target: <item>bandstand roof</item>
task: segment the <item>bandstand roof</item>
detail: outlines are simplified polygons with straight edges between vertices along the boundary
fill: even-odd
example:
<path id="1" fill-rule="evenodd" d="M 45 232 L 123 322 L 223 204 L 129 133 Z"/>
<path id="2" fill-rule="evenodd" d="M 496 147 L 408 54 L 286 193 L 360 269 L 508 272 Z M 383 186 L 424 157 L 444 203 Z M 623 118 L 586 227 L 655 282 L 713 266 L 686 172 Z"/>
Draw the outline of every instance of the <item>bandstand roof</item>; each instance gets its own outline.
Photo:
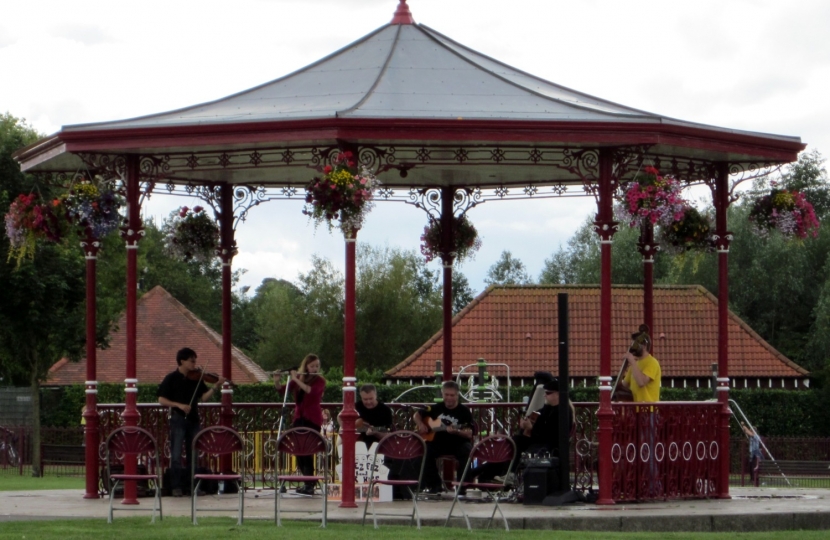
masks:
<path id="1" fill-rule="evenodd" d="M 397 170 L 380 178 L 387 185 L 415 186 L 583 183 L 568 163 L 574 161 L 573 151 L 607 146 L 644 148 L 659 159 L 721 161 L 751 165 L 793 161 L 804 147 L 799 138 L 729 129 L 687 122 L 631 108 L 575 91 L 518 70 L 466 47 L 427 26 L 415 23 L 403 0 L 392 22 L 326 57 L 291 74 L 221 99 L 168 112 L 119 121 L 65 126 L 61 131 L 17 153 L 23 169 L 33 172 L 75 171 L 91 158 L 80 159 L 78 154 L 142 154 L 162 161 L 164 178 L 175 184 L 218 182 L 278 185 L 306 185 L 310 168 L 319 168 L 330 150 L 345 142 L 357 146 L 365 163 L 380 171 Z"/>

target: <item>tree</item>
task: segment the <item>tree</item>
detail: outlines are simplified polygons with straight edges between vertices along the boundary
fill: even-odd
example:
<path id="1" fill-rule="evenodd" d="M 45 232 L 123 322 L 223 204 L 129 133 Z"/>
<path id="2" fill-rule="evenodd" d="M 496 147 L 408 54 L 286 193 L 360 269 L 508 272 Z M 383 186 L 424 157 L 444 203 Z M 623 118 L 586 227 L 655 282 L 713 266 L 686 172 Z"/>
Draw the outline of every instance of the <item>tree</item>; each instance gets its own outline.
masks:
<path id="1" fill-rule="evenodd" d="M 489 268 L 485 280 L 486 285 L 523 285 L 532 284 L 532 280 L 528 273 L 524 264 L 518 259 L 513 257 L 510 251 L 504 250 L 498 260 Z"/>
<path id="2" fill-rule="evenodd" d="M 46 378 L 50 367 L 64 356 L 77 361 L 85 348 L 85 283 L 84 260 L 82 252 L 74 238 L 59 244 L 42 242 L 37 246 L 33 259 L 24 259 L 19 266 L 7 262 L 10 242 L 4 234 L 0 242 L 0 281 L 3 285 L 0 294 L 0 362 L 3 372 L 16 384 L 27 383 L 32 391 L 33 417 L 33 476 L 40 476 L 40 385 Z M 22 174 L 11 156 L 15 150 L 36 140 L 39 135 L 23 121 L 5 113 L 0 118 L 0 210 L 5 215 L 13 198 L 19 193 L 38 191 L 48 200 L 51 196 L 51 186 L 36 183 L 34 178 Z M 107 326 L 109 321 L 98 321 L 103 326 Z"/>
<path id="3" fill-rule="evenodd" d="M 429 270 L 419 253 L 393 248 L 378 248 L 361 243 L 357 255 L 356 316 L 356 367 L 366 373 L 387 369 L 404 359 L 440 328 L 442 304 L 441 291 L 436 274 Z M 268 369 L 295 365 L 308 351 L 319 354 L 330 370 L 342 364 L 343 348 L 344 281 L 341 273 L 335 270 L 330 261 L 314 256 L 312 260 L 312 270 L 300 276 L 296 283 L 275 280 L 262 284 L 253 300 L 259 342 L 253 355 L 258 363 Z"/>
<path id="4" fill-rule="evenodd" d="M 342 361 L 343 339 L 343 277 L 328 260 L 316 256 L 312 257 L 312 268 L 307 274 L 300 274 L 297 284 L 282 280 L 267 280 L 259 287 L 252 301 L 258 342 L 254 354 L 254 359 L 265 369 L 289 368 L 297 365 L 304 356 L 310 352 L 318 354 L 326 363 L 338 363 Z"/>
<path id="5" fill-rule="evenodd" d="M 601 256 L 599 238 L 594 229 L 593 220 L 589 217 L 568 241 L 566 249 L 561 247 L 545 261 L 539 280 L 542 284 L 600 284 Z M 621 225 L 620 230 L 612 237 L 612 284 L 642 284 L 644 279 L 642 257 L 637 248 L 640 235 L 640 229 Z M 666 273 L 668 263 L 667 258 L 658 254 L 654 264 L 655 281 L 661 279 Z"/>
<path id="6" fill-rule="evenodd" d="M 817 149 L 800 154 L 798 161 L 790 166 L 782 175 L 780 179 L 781 186 L 787 189 L 801 191 L 814 207 L 817 217 L 821 219 L 827 216 L 830 211 L 830 184 L 824 164 L 825 160 Z"/>
<path id="7" fill-rule="evenodd" d="M 357 266 L 356 308 L 357 312 L 357 344 L 356 365 L 370 370 L 387 369 L 403 360 L 424 343 L 441 326 L 442 296 L 436 273 L 428 269 L 423 257 L 413 251 L 407 251 L 396 248 L 379 248 L 364 244 L 359 247 Z"/>
<path id="8" fill-rule="evenodd" d="M 454 269 L 452 276 L 452 286 L 453 306 L 452 311 L 454 316 L 475 299 L 475 293 L 470 286 L 469 282 L 465 275 L 459 271 Z"/>

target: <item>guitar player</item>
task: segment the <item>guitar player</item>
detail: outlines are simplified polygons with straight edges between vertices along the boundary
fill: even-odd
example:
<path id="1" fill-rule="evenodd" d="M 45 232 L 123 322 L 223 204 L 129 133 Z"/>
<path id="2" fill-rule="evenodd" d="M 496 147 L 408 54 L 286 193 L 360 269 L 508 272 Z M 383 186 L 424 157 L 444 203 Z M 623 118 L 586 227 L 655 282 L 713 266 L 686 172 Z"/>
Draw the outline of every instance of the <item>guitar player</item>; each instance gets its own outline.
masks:
<path id="1" fill-rule="evenodd" d="M 445 381 L 442 385 L 442 394 L 443 402 L 428 407 L 415 413 L 414 419 L 422 436 L 428 441 L 424 467 L 424 485 L 426 493 L 439 493 L 444 491 L 436 461 L 439 456 L 454 456 L 459 464 L 456 468 L 456 475 L 459 482 L 472 448 L 471 442 L 473 435 L 472 425 L 473 419 L 470 410 L 459 402 L 459 386 L 453 381 Z"/>
<path id="2" fill-rule="evenodd" d="M 392 410 L 385 404 L 378 400 L 376 387 L 372 384 L 364 384 L 359 388 L 360 400 L 355 407 L 359 418 L 356 422 L 356 428 L 360 433 L 358 440 L 366 444 L 367 449 L 380 440 L 393 430 L 393 417 Z"/>

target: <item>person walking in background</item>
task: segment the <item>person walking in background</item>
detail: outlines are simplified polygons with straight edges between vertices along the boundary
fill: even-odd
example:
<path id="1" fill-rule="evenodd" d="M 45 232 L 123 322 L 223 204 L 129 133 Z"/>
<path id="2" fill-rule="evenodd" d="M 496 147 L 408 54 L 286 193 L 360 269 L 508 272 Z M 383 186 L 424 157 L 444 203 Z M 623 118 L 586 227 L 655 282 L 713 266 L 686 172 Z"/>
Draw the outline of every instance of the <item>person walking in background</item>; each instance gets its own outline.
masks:
<path id="1" fill-rule="evenodd" d="M 760 461 L 764 458 L 761 449 L 761 442 L 760 438 L 754 430 L 745 424 L 741 423 L 741 427 L 748 439 L 749 443 L 749 464 L 750 478 L 753 485 L 757 487 L 759 486 L 759 477 Z"/>

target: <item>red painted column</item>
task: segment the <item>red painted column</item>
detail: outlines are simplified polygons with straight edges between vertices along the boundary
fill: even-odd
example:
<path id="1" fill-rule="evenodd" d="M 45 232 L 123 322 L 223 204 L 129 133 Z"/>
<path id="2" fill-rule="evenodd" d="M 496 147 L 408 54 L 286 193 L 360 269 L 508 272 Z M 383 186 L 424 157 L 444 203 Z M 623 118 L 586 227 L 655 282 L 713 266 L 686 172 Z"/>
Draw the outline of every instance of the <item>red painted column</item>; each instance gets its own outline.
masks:
<path id="1" fill-rule="evenodd" d="M 611 349 L 612 327 L 611 321 L 612 305 L 611 246 L 612 238 L 618 228 L 618 223 L 613 220 L 613 195 L 615 183 L 612 173 L 612 156 L 610 150 L 601 149 L 599 155 L 599 197 L 597 219 L 595 223 L 595 229 L 600 238 L 601 250 L 600 361 L 600 403 L 597 415 L 599 420 L 598 434 L 599 450 L 599 497 L 596 504 L 607 505 L 614 504 L 611 487 L 612 479 L 612 460 L 611 456 L 613 413 L 611 406 Z"/>
<path id="2" fill-rule="evenodd" d="M 449 186 L 442 186 L 441 191 L 441 212 L 440 219 L 442 234 L 441 242 L 442 248 L 443 278 L 443 350 L 442 381 L 452 380 L 453 376 L 452 331 L 452 308 L 453 304 L 452 291 L 452 268 L 454 259 L 453 244 L 454 221 L 453 208 L 455 189 Z"/>
<path id="3" fill-rule="evenodd" d="M 729 205 L 728 164 L 722 162 L 718 167 L 714 193 L 716 214 L 716 231 L 715 238 L 717 247 L 719 279 L 718 284 L 718 400 L 721 404 L 719 443 L 719 476 L 718 497 L 724 499 L 731 498 L 729 494 L 730 449 L 729 428 L 731 413 L 729 405 L 728 338 L 728 323 L 729 319 L 728 304 L 729 293 L 728 284 L 728 256 L 732 233 L 727 230 L 727 210 Z"/>
<path id="4" fill-rule="evenodd" d="M 221 186 L 220 198 L 221 207 L 220 222 L 220 246 L 219 253 L 222 263 L 222 375 L 226 380 L 221 390 L 221 399 L 222 407 L 220 415 L 220 425 L 228 427 L 233 427 L 233 390 L 230 384 L 232 374 L 232 259 L 238 253 L 234 235 L 233 192 L 233 187 L 226 183 Z M 220 469 L 226 473 L 232 470 L 231 455 L 222 456 Z"/>
<path id="5" fill-rule="evenodd" d="M 641 254 L 643 258 L 643 272 L 644 280 L 643 289 L 644 293 L 643 316 L 643 322 L 647 325 L 653 337 L 655 333 L 654 322 L 653 291 L 654 257 L 658 245 L 654 242 L 654 226 L 648 221 L 641 229 L 641 234 L 638 246 L 638 250 Z M 652 340 L 652 353 L 654 353 L 654 340 Z"/>
<path id="6" fill-rule="evenodd" d="M 97 255 L 100 244 L 88 229 L 88 235 L 81 243 L 86 259 L 86 356 L 85 409 L 83 415 L 85 422 L 84 434 L 85 438 L 85 499 L 99 499 L 98 487 L 99 481 L 99 462 L 98 449 L 99 443 L 97 401 L 96 312 L 97 308 L 96 285 Z"/>
<path id="7" fill-rule="evenodd" d="M 355 497 L 355 445 L 356 439 L 355 422 L 358 417 L 354 406 L 355 402 L 356 383 L 355 372 L 355 323 L 356 315 L 355 300 L 356 278 L 356 242 L 357 230 L 352 230 L 344 233 L 346 252 L 345 288 L 344 347 L 343 408 L 340 417 L 343 443 L 342 468 L 341 480 L 342 484 L 340 508 L 356 508 Z"/>
<path id="8" fill-rule="evenodd" d="M 137 351 L 137 253 L 139 241 L 145 234 L 141 223 L 139 194 L 140 187 L 139 178 L 139 166 L 140 156 L 129 154 L 126 158 L 126 178 L 127 222 L 121 233 L 126 242 L 127 254 L 127 276 L 126 291 L 127 295 L 126 316 L 126 367 L 125 390 L 125 407 L 122 417 L 126 426 L 137 426 L 140 418 L 136 405 L 137 401 L 137 373 L 136 369 Z M 121 504 L 138 504 L 135 481 L 127 481 L 124 485 L 124 498 Z M 125 458 L 125 474 L 135 474 L 137 470 L 135 456 Z"/>

